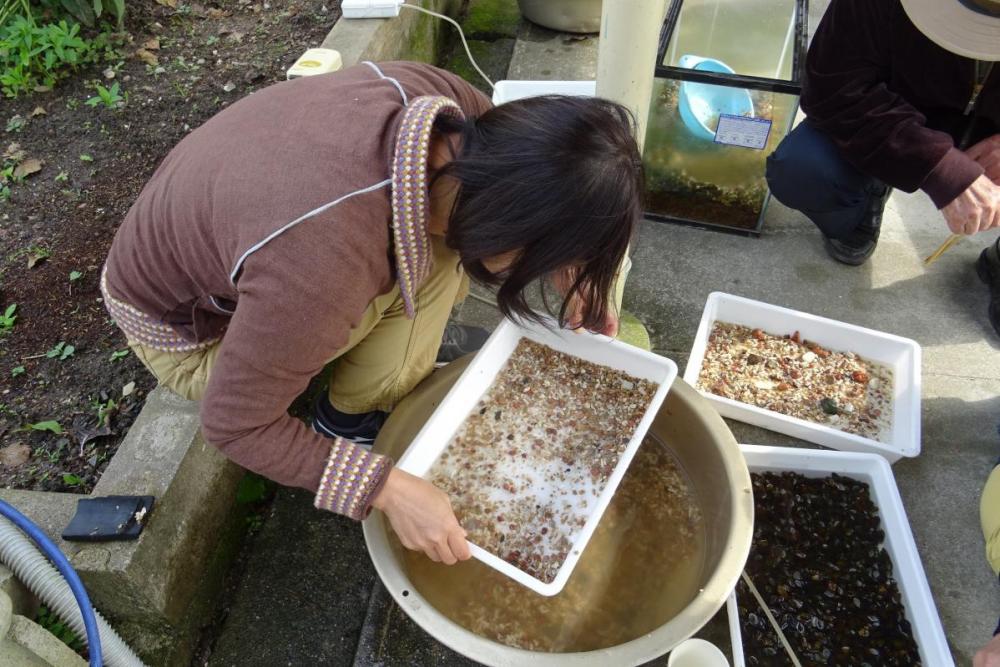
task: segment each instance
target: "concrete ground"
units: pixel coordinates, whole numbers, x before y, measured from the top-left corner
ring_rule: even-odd
[[[973,263],[981,248],[998,237],[995,232],[962,241],[928,269],[920,262],[949,235],[940,215],[924,195],[895,192],[889,202],[879,246],[870,263],[857,269],[836,264],[825,255],[819,235],[804,217],[773,202],[767,212],[763,237],[752,239],[684,227],[646,222],[635,246],[634,267],[626,291],[625,306],[649,327],[655,350],[674,359],[683,370],[708,293],[724,291],[912,338],[923,347],[923,443],[920,457],[898,462],[893,468],[945,631],[958,665],[971,665],[971,655],[990,638],[1000,611],[1000,589],[985,562],[978,518],[979,493],[988,472],[1000,453],[1000,340],[986,320],[987,292],[974,275]],[[315,512],[306,493],[282,491],[266,521],[211,663],[215,665],[341,664],[366,665],[470,665],[423,633],[395,606],[377,582],[356,524]],[[597,39],[578,40],[522,25],[514,43],[507,78],[564,79],[593,77]],[[744,443],[805,445],[775,433],[730,421],[737,439]],[[469,300],[458,315],[461,322],[495,324],[498,315],[481,301]],[[723,623],[717,618],[706,632],[721,646],[727,641]],[[812,27],[827,3],[813,2]],[[499,47],[511,54],[506,35]]]

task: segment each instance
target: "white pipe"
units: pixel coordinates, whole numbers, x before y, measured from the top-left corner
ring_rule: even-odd
[[[13,571],[17,578],[80,637],[85,638],[86,634],[81,611],[69,586],[59,572],[26,536],[12,522],[0,516],[0,561]],[[124,642],[99,613],[95,610],[105,665],[109,667],[145,667],[141,660]]]
[[[637,122],[637,138],[641,150],[644,140],[652,89],[658,41],[665,14],[666,0],[605,0],[602,4],[602,16],[598,57],[596,90],[597,96],[615,101],[630,109],[635,115]]]

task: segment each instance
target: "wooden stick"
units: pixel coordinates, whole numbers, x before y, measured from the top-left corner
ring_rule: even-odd
[[[936,251],[924,259],[925,266],[928,266],[938,259],[942,255],[952,246],[962,238],[962,235],[952,234]]]

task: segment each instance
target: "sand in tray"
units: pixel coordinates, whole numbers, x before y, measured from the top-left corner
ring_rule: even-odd
[[[656,384],[558,351],[523,338],[495,380],[428,473],[428,478],[450,496],[460,522],[468,532],[468,540],[547,584],[553,581],[581,529],[595,509],[597,501],[657,390]]]

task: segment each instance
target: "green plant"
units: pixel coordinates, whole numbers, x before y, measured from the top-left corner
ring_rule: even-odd
[[[62,476],[63,481],[66,485],[73,486],[78,486],[82,484],[83,480],[78,476],[74,474],[70,473],[64,473]]]
[[[117,26],[121,26],[125,11],[125,0],[46,0],[45,4],[60,8],[81,23],[89,27],[95,26],[98,18],[109,16],[113,18]]]
[[[16,114],[8,119],[6,126],[6,132],[11,133],[19,133],[27,123],[26,119],[19,114]]]
[[[71,283],[77,281],[81,279],[83,274],[79,271],[74,270],[69,273],[68,278]]]
[[[100,428],[106,426],[110,417],[118,408],[118,404],[112,399],[108,399],[106,402],[96,401],[91,402],[92,408],[95,410],[98,422],[96,427]]]
[[[68,180],[68,173],[65,171],[61,171],[55,176],[54,180],[58,182],[64,182]]]
[[[62,434],[63,430],[60,424],[57,421],[51,420],[25,425],[24,430],[46,431],[58,435]]]
[[[0,84],[5,95],[12,97],[31,90],[37,85],[54,86],[57,80],[80,65],[94,60],[95,56],[92,42],[79,36],[80,25],[75,23],[71,26],[64,21],[42,25],[35,24],[33,20],[24,16],[15,16],[0,28]]]
[[[88,154],[81,154],[79,157],[80,160],[86,162],[93,162],[93,157]]]
[[[40,606],[35,620],[40,626],[52,634],[71,649],[79,653],[85,648],[85,643],[79,638],[75,634],[67,625],[58,619],[48,608],[44,606]]]
[[[114,351],[110,356],[110,361],[116,361],[125,357],[129,354],[130,350],[126,348]]]
[[[95,107],[102,103],[105,108],[115,109],[125,105],[126,97],[121,96],[119,82],[114,82],[110,89],[106,88],[100,84],[96,84],[95,88],[97,95],[90,97],[86,102],[87,106]]]
[[[59,343],[45,353],[46,358],[58,358],[59,361],[63,361],[75,353],[75,346],[66,344],[64,341],[60,341]]]
[[[25,366],[17,366],[11,369],[11,377],[17,377],[25,372]]]
[[[11,303],[0,315],[0,335],[7,333],[12,329],[17,319],[17,315],[15,315],[17,307],[17,303]]]

